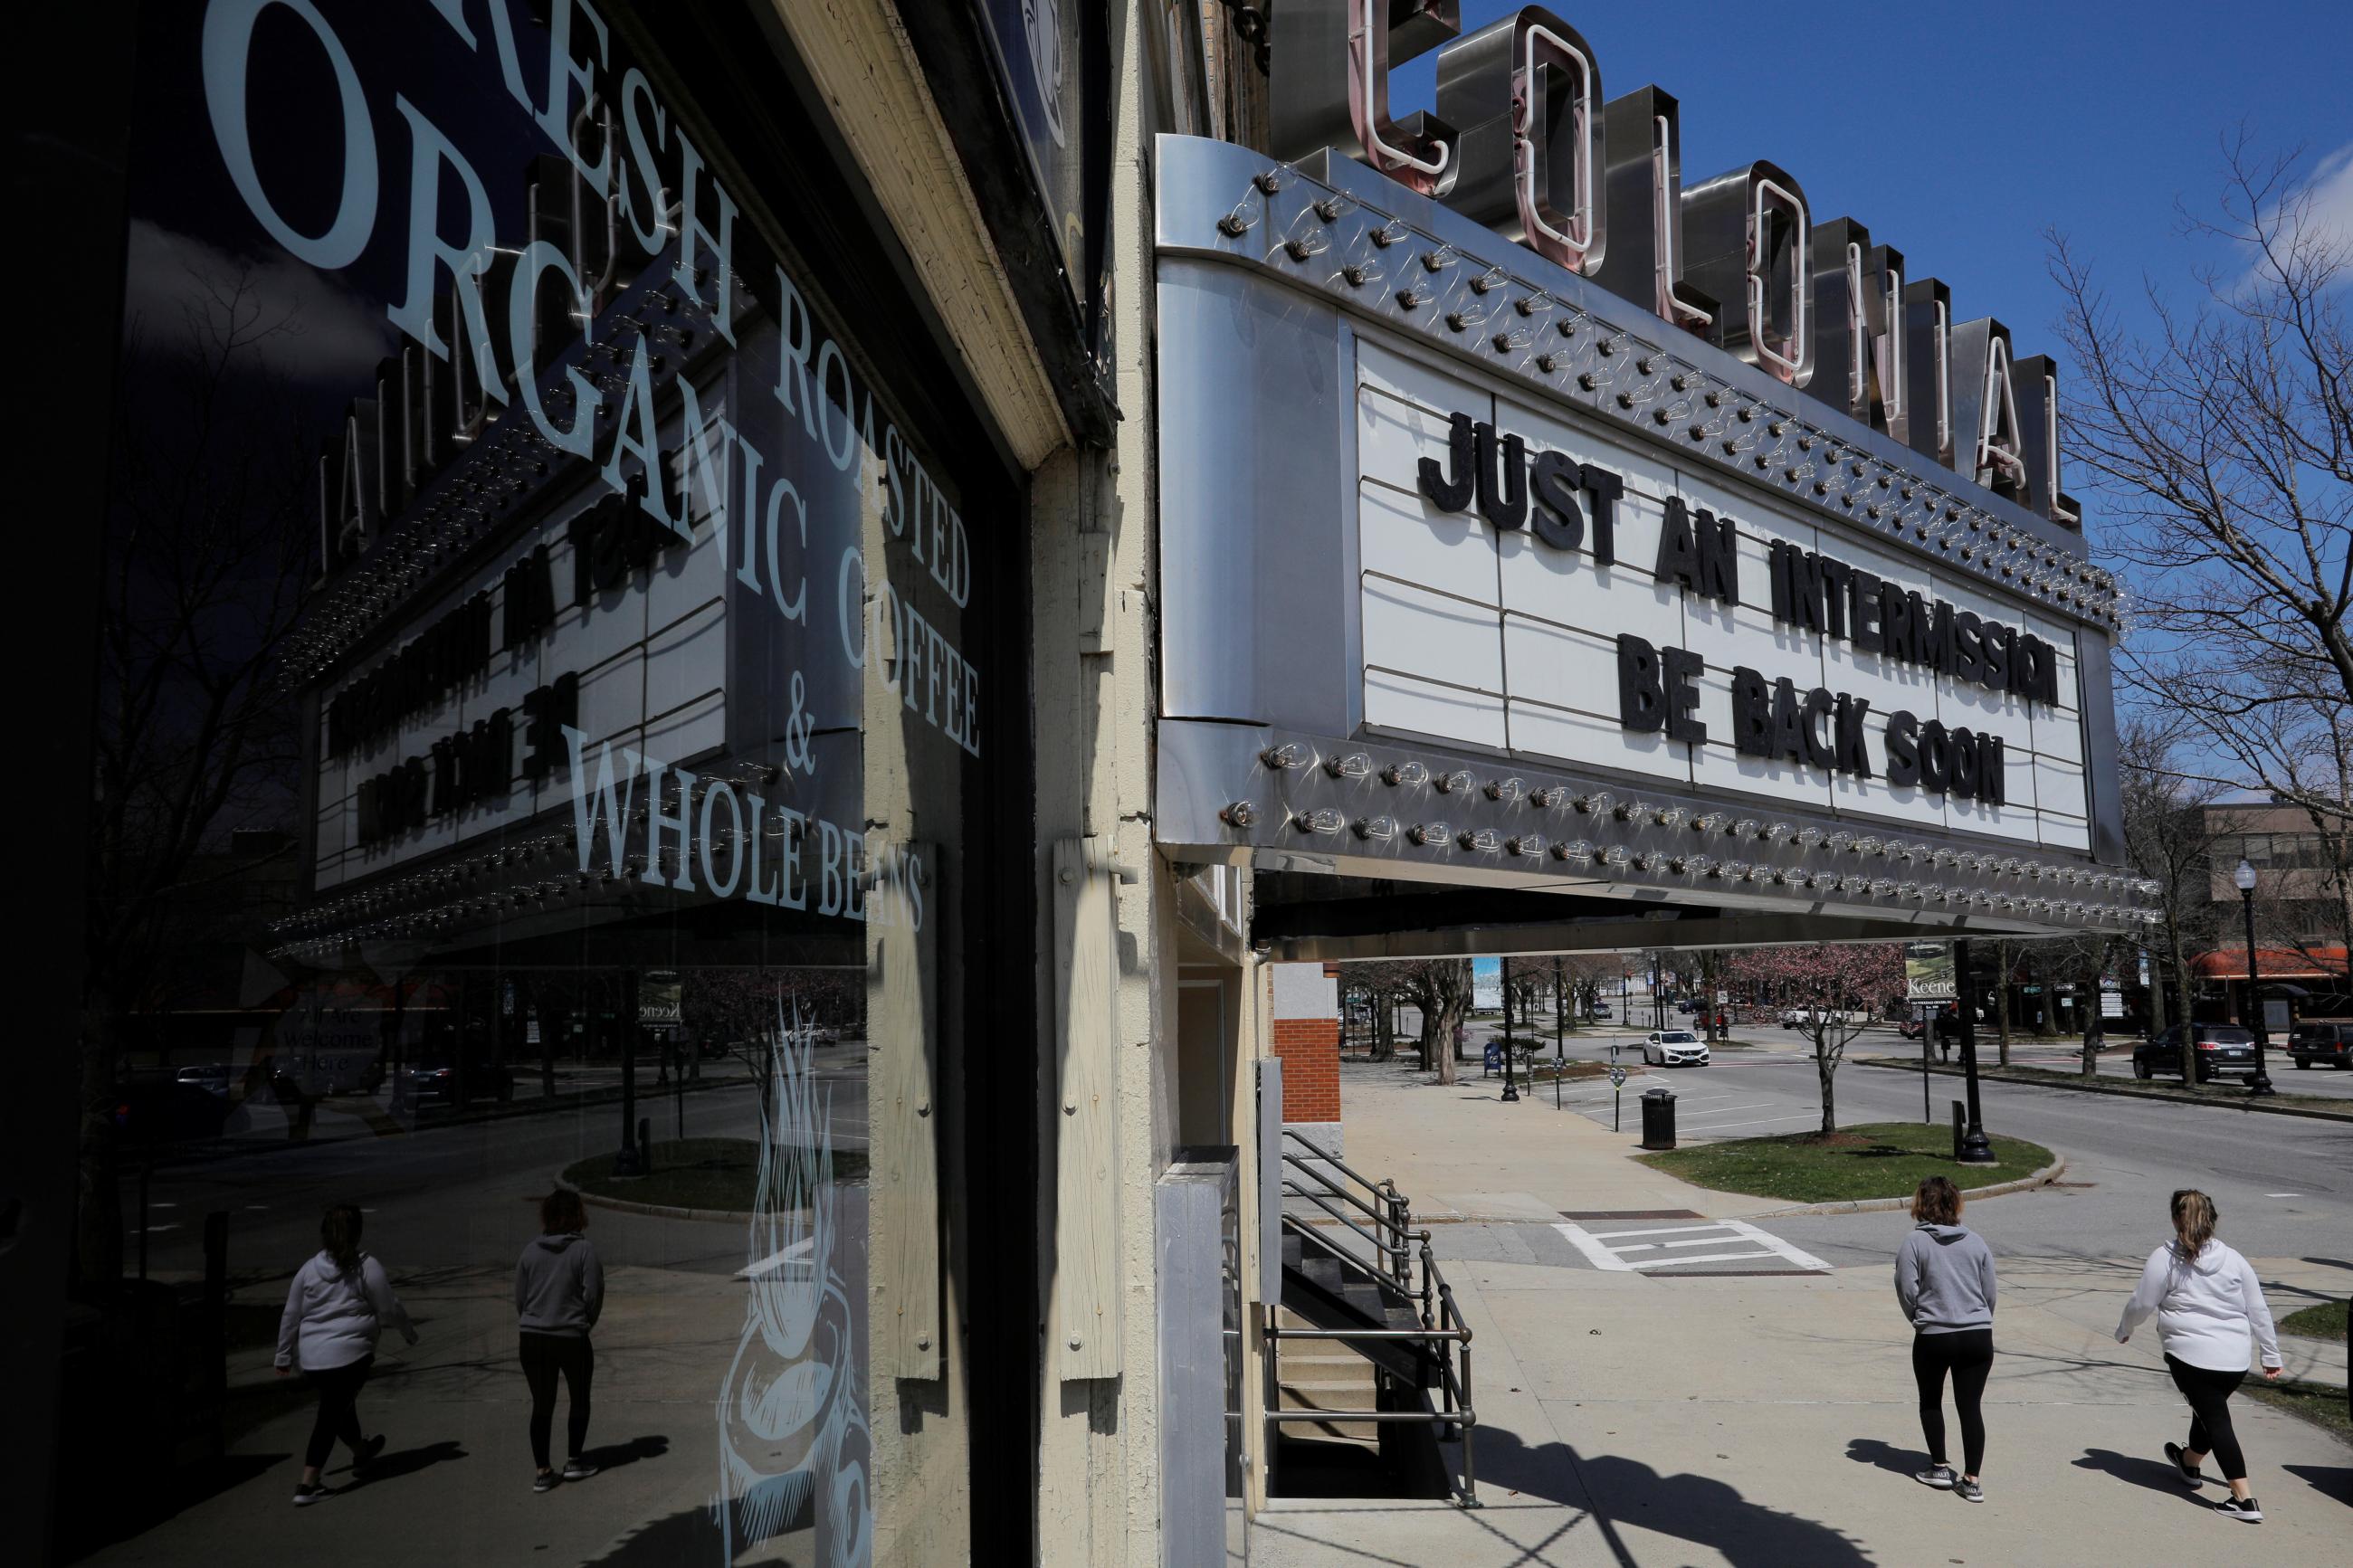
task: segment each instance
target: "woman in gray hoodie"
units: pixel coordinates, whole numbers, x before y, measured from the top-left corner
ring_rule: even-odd
[[[514,1289],[522,1364],[532,1396],[530,1436],[536,1468],[533,1490],[543,1493],[553,1489],[558,1479],[549,1459],[556,1384],[560,1373],[567,1393],[567,1459],[561,1479],[581,1481],[596,1474],[598,1468],[584,1456],[595,1360],[589,1334],[600,1316],[605,1293],[602,1263],[584,1233],[587,1218],[578,1194],[558,1187],[540,1203],[543,1233],[524,1247],[517,1266]]]
[[[1910,1209],[1916,1225],[1899,1250],[1894,1269],[1898,1301],[1915,1331],[1912,1353],[1922,1428],[1930,1457],[1930,1466],[1915,1474],[1915,1479],[1976,1502],[1984,1500],[1979,1478],[1985,1442],[1980,1403],[1993,1362],[1992,1322],[1997,1286],[1994,1258],[1983,1239],[1958,1223],[1963,1201],[1953,1182],[1936,1175],[1920,1182]],[[1964,1468],[1957,1474],[1947,1459],[1942,1389],[1949,1373],[1963,1437]]]

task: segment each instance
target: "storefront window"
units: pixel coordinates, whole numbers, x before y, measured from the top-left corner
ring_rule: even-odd
[[[958,1300],[943,1166],[963,1144],[959,1082],[983,875],[975,825],[995,743],[988,533],[1005,483],[907,416],[907,372],[878,368],[807,258],[808,233],[707,129],[681,69],[619,20],[575,2],[219,0],[142,8],[128,182],[128,268],[107,544],[84,1090],[103,1125],[86,1140],[66,1380],[64,1552],[93,1562],[866,1563],[889,1540],[925,1561],[966,1555]]]

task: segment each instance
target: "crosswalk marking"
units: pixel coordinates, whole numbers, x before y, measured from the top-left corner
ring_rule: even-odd
[[[1625,1272],[1695,1263],[1777,1259],[1806,1271],[1829,1272],[1829,1264],[1757,1226],[1740,1220],[1722,1220],[1691,1225],[1595,1232],[1573,1222],[1558,1222],[1552,1226],[1598,1269]],[[1702,1252],[1640,1258],[1633,1255],[1692,1247],[1736,1247],[1746,1244],[1752,1250]],[[1685,1239],[1661,1242],[1631,1240],[1636,1237],[1678,1236]]]

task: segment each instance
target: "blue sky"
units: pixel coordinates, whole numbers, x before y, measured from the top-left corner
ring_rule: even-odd
[[[1760,157],[1781,164],[1802,183],[1817,220],[1851,216],[1904,252],[1911,277],[1939,276],[1950,285],[1957,320],[1992,315],[2006,322],[2021,353],[2060,353],[2052,327],[2063,305],[2046,273],[2045,228],[2063,228],[2120,295],[2137,295],[2144,269],[2186,298],[2194,262],[2226,258],[2178,235],[2177,201],[2211,212],[2221,182],[2221,138],[2244,121],[2264,149],[2307,148],[2306,164],[2349,235],[2353,227],[2353,5],[2341,0],[2245,6],[1988,2],[1970,6],[1821,4],[1698,9],[1629,4],[1552,5],[1594,47],[1608,98],[1654,82],[1681,100],[1686,183]],[[1398,68],[1391,79],[1393,113],[1434,108],[1434,51]],[[1494,0],[1463,0],[1465,33],[1515,9]]]

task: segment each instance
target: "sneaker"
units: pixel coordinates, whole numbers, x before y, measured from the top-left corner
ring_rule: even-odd
[[[581,1457],[569,1458],[563,1470],[563,1479],[567,1481],[584,1480],[599,1473],[599,1467]]]
[[[551,1470],[535,1472],[532,1489],[534,1493],[545,1493],[553,1490],[557,1486],[559,1479],[556,1473]]]
[[[1951,1489],[1958,1479],[1956,1472],[1947,1465],[1938,1464],[1915,1473],[1915,1479],[1922,1484],[1940,1489]]]
[[[2226,1497],[2214,1505],[2214,1512],[2246,1522],[2262,1522],[2263,1515],[2256,1500],[2251,1496],[2244,1499]]]
[[[1983,1489],[1978,1481],[1963,1477],[1956,1479],[1952,1489],[1957,1496],[1969,1502],[1983,1502],[1985,1496]]]
[[[292,1500],[296,1507],[309,1506],[331,1495],[323,1486],[314,1483],[298,1483]]]
[[[2178,1444],[2168,1442],[2164,1445],[2165,1455],[2177,1469],[2184,1484],[2193,1489],[2202,1487],[2204,1479],[2201,1468],[2189,1463],[2185,1457],[2185,1450]]]
[[[387,1439],[383,1434],[364,1439],[362,1444],[353,1454],[351,1468],[354,1474],[361,1472],[379,1457],[385,1447]]]

